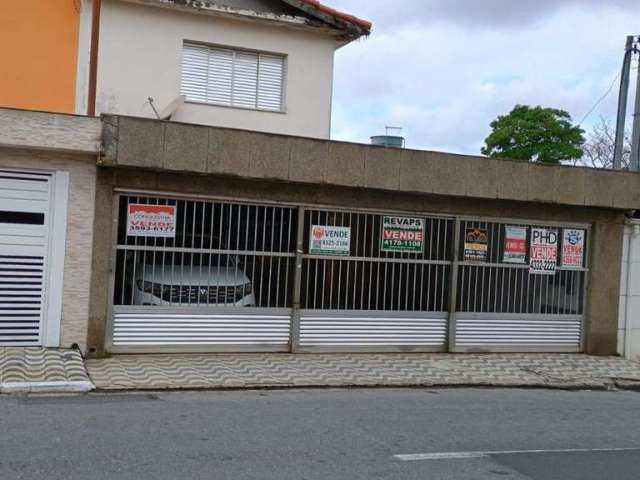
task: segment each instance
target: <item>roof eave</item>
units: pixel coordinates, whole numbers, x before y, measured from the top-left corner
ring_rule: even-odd
[[[336,32],[334,28],[324,25],[320,21],[316,22],[304,16],[281,15],[256,11],[247,9],[239,9],[207,3],[200,0],[122,0],[130,3],[152,5],[157,7],[194,13],[198,13],[241,20],[267,23],[271,24],[287,26],[297,28],[309,28],[339,36],[339,32]]]
[[[281,0],[286,3],[330,25],[342,33],[341,37],[347,40],[354,40],[363,36],[368,36],[371,32],[372,24],[370,22],[342,12],[337,11],[320,3],[318,0]]]

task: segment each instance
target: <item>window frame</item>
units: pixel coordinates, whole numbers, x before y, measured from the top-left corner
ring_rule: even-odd
[[[287,114],[287,94],[288,60],[288,54],[281,53],[263,50],[258,50],[240,47],[183,39],[181,48],[180,75],[180,94],[186,96],[185,103],[235,109],[269,113],[283,114]],[[256,93],[256,107],[251,107],[247,106],[219,103],[190,99],[183,92],[183,67],[185,46],[190,45],[205,47],[209,49],[215,49],[224,50],[232,52],[234,56],[233,67],[235,72],[235,60],[237,53],[246,53],[258,55],[258,73],[259,71],[259,63],[261,55],[278,57],[282,58],[282,79],[280,87],[280,109],[276,110],[275,109],[261,108],[258,105],[258,93]],[[231,87],[233,91],[233,82]]]

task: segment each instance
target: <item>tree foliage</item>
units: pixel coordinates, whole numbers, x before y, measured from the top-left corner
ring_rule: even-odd
[[[555,164],[581,158],[583,154],[582,146],[585,142],[584,131],[579,127],[572,124],[570,115],[564,110],[523,105],[516,105],[509,114],[500,116],[490,124],[492,131],[485,141],[485,145],[481,150],[483,154],[493,157]]]

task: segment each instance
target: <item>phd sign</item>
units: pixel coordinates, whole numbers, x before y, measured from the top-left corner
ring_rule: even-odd
[[[383,216],[381,243],[381,251],[388,252],[403,252],[420,253],[423,251],[424,237],[424,219],[420,218],[389,216]]]
[[[532,228],[531,233],[529,268],[530,274],[541,274],[554,275],[556,271],[556,267],[558,250],[558,233],[556,229]]]
[[[350,252],[350,239],[351,231],[350,227],[329,226],[317,225],[312,225],[311,229],[311,233],[309,241],[309,254],[349,256]]]

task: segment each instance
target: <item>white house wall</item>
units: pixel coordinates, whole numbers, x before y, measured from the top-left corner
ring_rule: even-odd
[[[182,44],[186,40],[238,48],[286,54],[285,102],[287,113],[279,113],[188,103],[179,108],[173,117],[175,121],[322,138],[329,138],[330,123],[334,50],[338,45],[336,40],[327,35],[254,22],[233,20],[221,17],[111,0],[106,0],[102,6],[97,94],[97,113],[110,113],[155,118],[147,98],[152,97],[159,111],[180,94]]]

